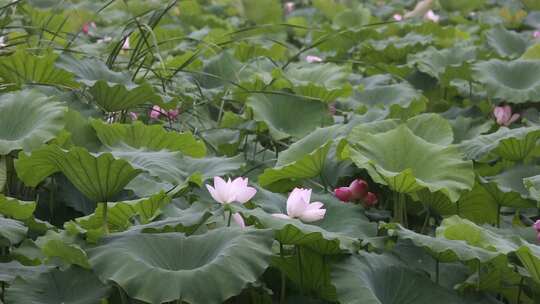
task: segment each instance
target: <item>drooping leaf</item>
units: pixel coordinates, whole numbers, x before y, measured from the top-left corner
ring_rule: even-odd
[[[64,126],[64,116],[67,109],[58,102],[50,100],[45,96],[37,92],[26,90],[0,96],[0,155],[5,155],[12,151],[21,149],[27,151],[38,148],[42,144],[54,138]]]
[[[255,120],[265,122],[267,125],[273,138],[277,140],[292,136],[299,138],[303,137],[317,128],[327,125],[330,118],[328,112],[327,105],[324,103],[310,100],[296,96],[277,94],[254,94],[248,98],[247,105],[253,109]],[[301,113],[301,123],[299,123],[299,113]]]
[[[132,84],[127,74],[110,70],[102,61],[94,59],[79,59],[69,55],[64,55],[56,62],[56,66],[73,73],[78,81],[88,86],[93,86],[97,81],[102,80],[106,81],[110,84],[123,84],[127,85]]]
[[[4,196],[3,194],[0,194],[0,214],[9,217],[19,220],[23,220],[28,218],[32,216],[34,211],[36,207],[36,202],[32,201],[23,201],[13,198]]]
[[[26,236],[28,229],[23,223],[19,221],[6,218],[0,216],[0,244],[3,246],[7,246],[17,244],[21,242]],[[7,241],[7,244],[4,242]]]
[[[475,59],[476,55],[475,49],[468,47],[457,47],[439,50],[433,47],[431,47],[426,50],[412,55],[408,58],[408,64],[416,65],[419,70],[433,77],[438,79],[443,83],[447,85],[453,80],[457,78],[470,80],[470,68],[468,63]]]
[[[503,26],[496,26],[487,32],[487,39],[488,43],[500,56],[507,57],[513,57],[513,58],[521,56],[525,51],[527,47],[527,40],[518,33],[513,31],[506,30]]]
[[[48,176],[57,172],[61,172],[72,182],[74,186],[86,196],[96,202],[106,202],[119,192],[134,178],[142,171],[135,169],[126,161],[114,159],[110,153],[102,154],[96,157],[84,149],[76,147],[68,151],[64,151],[56,146],[45,146],[36,150],[29,156],[23,153],[19,153],[19,158],[15,163],[15,168],[20,179],[29,186],[35,187]]]
[[[491,182],[501,191],[505,193],[515,193],[520,195],[523,199],[527,199],[531,198],[529,192],[524,183],[524,179],[530,178],[540,174],[540,167],[532,165],[517,165],[495,176],[491,176],[483,178],[488,182]],[[529,205],[529,207],[535,207]]]
[[[126,86],[121,84],[117,84],[109,85],[105,80],[98,80],[89,90],[89,91],[97,105],[107,112],[113,112],[127,110],[145,103],[158,103],[162,101],[161,97],[155,93],[151,85],[147,83],[139,85]]]
[[[412,133],[404,123],[397,128],[376,135],[366,134],[359,140],[352,142],[351,158],[358,167],[366,169],[372,178],[379,183],[385,184],[395,191],[409,193],[428,188],[430,192],[442,192],[452,201],[457,201],[462,191],[471,189],[474,183],[474,175],[471,162],[463,161],[461,155],[455,146],[442,146],[430,143]]]
[[[102,143],[108,146],[113,146],[120,143],[124,143],[134,148],[145,148],[158,151],[164,149],[172,151],[179,151],[186,155],[194,157],[203,157],[206,153],[206,148],[204,144],[201,140],[197,140],[191,133],[187,132],[183,133],[179,132],[168,132],[162,126],[156,125],[148,126],[140,122],[136,122],[132,124],[106,124],[99,120],[91,120],[92,126],[96,131],[99,138]]]
[[[66,87],[75,88],[79,85],[73,81],[73,74],[58,68],[54,64],[58,57],[55,53],[49,52],[42,56],[33,55],[24,50],[18,50],[9,56],[3,56],[0,59],[0,78],[3,78],[4,82],[8,83],[16,87],[20,87],[24,84],[29,84],[56,85]]]
[[[540,99],[540,61],[528,60],[500,61],[502,60],[492,59],[492,60],[480,62],[472,66],[475,73],[475,78],[486,86],[488,93],[491,97],[500,99],[512,103],[520,104],[529,101],[535,101]]]
[[[107,298],[109,291],[109,287],[100,282],[98,278],[90,271],[75,267],[72,267],[64,271],[55,269],[40,274],[34,277],[23,279],[17,278],[11,286],[6,291],[6,299],[7,303],[21,304],[25,303],[44,304],[56,304],[60,303],[69,304],[93,304],[98,303],[103,299]]]
[[[66,265],[77,265],[86,269],[91,269],[90,265],[88,261],[88,257],[86,253],[77,242],[75,238],[67,234],[65,231],[57,232],[50,230],[43,236],[36,240],[36,244],[41,250],[44,255],[47,259],[58,259]]]
[[[7,263],[0,263],[0,281],[10,283],[18,277],[20,277],[24,279],[34,277],[46,271],[51,267],[42,265],[36,266],[29,266],[23,265],[16,261],[12,261]]]
[[[265,230],[223,228],[208,232],[202,235],[185,236],[179,233],[143,234],[134,233],[108,238],[100,245],[89,250],[90,262],[100,279],[113,281],[122,287],[131,298],[151,303],[160,303],[181,299],[188,302],[220,303],[229,298],[240,293],[248,284],[256,281],[269,264],[270,248],[272,242],[271,231]],[[118,267],[112,265],[123,265]]]

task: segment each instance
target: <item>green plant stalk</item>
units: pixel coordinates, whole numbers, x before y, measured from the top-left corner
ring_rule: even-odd
[[[286,279],[285,274],[282,270],[281,272],[281,283],[280,300],[280,304],[284,304],[285,303],[286,289]],[[280,241],[280,255],[281,259],[284,259],[284,252],[283,245]]]
[[[436,259],[435,264],[436,279],[436,283],[439,284],[439,279],[440,275],[439,277],[440,271],[440,264],[438,259]]]
[[[522,303],[521,302],[522,284],[523,286],[524,277],[521,277],[518,287],[517,301],[515,302],[518,304]]]
[[[102,216],[103,216],[103,229],[105,234],[109,234],[108,219],[108,204],[106,203],[102,203],[104,204]]]
[[[228,220],[227,223],[227,227],[230,227],[231,223],[232,214],[232,210],[229,210]]]
[[[304,295],[303,281],[303,271],[301,253],[301,247],[298,245],[296,245],[296,250],[298,257],[298,262],[299,276],[300,294],[303,295]]]

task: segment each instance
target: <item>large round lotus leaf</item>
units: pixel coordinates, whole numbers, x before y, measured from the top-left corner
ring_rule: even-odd
[[[511,103],[523,103],[529,101],[540,101],[540,61],[524,60],[507,61],[495,60],[491,60],[475,64],[473,68],[475,72],[475,78],[486,86],[489,95]]]
[[[365,303],[376,304],[401,304],[405,303],[424,304],[430,304],[436,302],[442,304],[467,303],[456,293],[448,290],[436,284],[427,276],[410,268],[394,256],[387,254],[380,255],[373,253],[361,253],[348,257],[332,266],[332,282],[336,288],[339,302],[345,304],[361,304]]]
[[[378,107],[390,109],[390,117],[414,116],[425,109],[426,99],[422,96],[421,92],[414,89],[411,85],[404,83],[399,83],[397,84],[383,85],[365,89],[364,91],[357,93],[352,101],[356,107]],[[406,112],[409,115],[405,115],[400,112]]]
[[[93,304],[100,303],[101,300],[107,298],[110,288],[102,284],[95,275],[90,272],[77,267],[72,267],[65,271],[54,269],[36,276],[23,279],[18,278],[13,283],[6,291],[6,303],[21,304],[60,304]]]
[[[409,193],[428,188],[430,192],[442,192],[453,202],[457,201],[462,191],[471,189],[474,183],[474,173],[471,161],[462,161],[462,156],[455,146],[442,146],[430,143],[412,133],[406,125],[402,124],[396,128],[386,132],[373,135],[367,133],[356,141],[350,143],[352,147],[350,152],[352,159],[358,167],[366,169],[372,178],[377,182],[388,185],[396,192]]]
[[[524,179],[524,183],[525,187],[529,190],[530,194],[531,197],[540,202],[540,175],[536,175],[536,176],[529,177]]]
[[[439,0],[439,3],[442,7],[443,8],[448,11],[459,11],[466,12],[480,8],[484,5],[486,1],[484,0]]]
[[[496,50],[499,55],[505,57],[516,57],[520,56],[524,53],[527,48],[528,39],[526,39],[522,36],[516,32],[506,30],[503,26],[498,26],[491,29],[487,34],[487,39],[488,43],[492,48]]]
[[[499,190],[505,193],[515,193],[519,194],[523,198],[530,198],[530,194],[525,184],[525,180],[529,180],[533,177],[540,174],[540,167],[532,165],[517,165],[495,176],[486,177],[485,180],[491,182],[495,184]]]
[[[317,128],[328,124],[331,120],[326,103],[311,100],[296,96],[284,94],[254,94],[248,98],[247,105],[253,109],[254,117],[256,121],[261,121],[266,123],[273,138],[279,140],[291,136],[300,138],[308,134]],[[301,118],[301,123],[298,122]]]
[[[139,85],[126,86],[122,84],[114,84],[110,86],[105,80],[98,80],[89,90],[89,91],[97,105],[107,112],[112,112],[126,110],[140,105],[147,102],[160,103],[162,100],[160,96],[155,93],[153,87],[147,83]]]
[[[135,169],[126,161],[116,159],[109,153],[102,154],[98,156],[93,155],[83,148],[75,147],[68,151],[64,151],[57,146],[49,146],[45,146],[35,151],[29,156],[21,152],[18,159],[15,163],[15,168],[20,179],[27,185],[35,187],[47,177],[57,172],[62,172],[70,181],[80,191],[87,197],[95,202],[104,202],[110,200],[113,196],[119,192],[134,178],[142,171]]]
[[[29,151],[38,147],[49,140],[53,139],[64,126],[64,116],[67,109],[59,103],[50,101],[47,97],[39,93],[32,91],[18,91],[20,92],[0,96],[0,155],[5,155],[12,151],[21,149]]]
[[[189,303],[221,303],[225,300],[240,293],[250,283],[254,283],[268,266],[273,239],[271,230],[259,230],[228,228],[223,228],[200,235],[194,235],[187,237],[180,233],[146,234],[133,233],[110,237],[98,246],[88,251],[93,268],[103,281],[113,281],[124,289],[129,296],[135,299],[155,304],[177,300]]]
[[[463,79],[470,80],[470,68],[468,63],[476,58],[476,50],[472,47],[455,46],[457,47],[439,50],[434,47],[430,47],[422,52],[414,54],[408,57],[408,64],[417,66],[418,70],[438,79],[445,84],[449,84],[451,80],[458,78]]]

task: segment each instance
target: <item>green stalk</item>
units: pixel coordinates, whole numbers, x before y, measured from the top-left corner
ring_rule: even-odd
[[[108,219],[108,204],[106,203],[102,203],[104,204],[102,216],[103,216],[103,229],[105,234],[109,234]]]
[[[518,288],[517,301],[516,303],[519,304],[521,303],[521,299],[522,287],[524,279],[524,277],[521,277]]]
[[[282,270],[281,272],[281,285],[280,300],[280,304],[284,304],[285,303],[286,289],[286,279],[285,274]],[[284,259],[284,252],[283,245],[284,244],[280,243],[280,255],[281,259]]]
[[[301,251],[301,247],[298,245],[296,245],[296,250],[298,257],[299,278],[300,288],[300,294],[303,295],[304,295],[303,286],[303,273],[302,268],[303,270],[302,264]]]
[[[435,272],[436,270],[436,283],[439,284],[439,280],[440,266],[439,268],[440,264],[440,263],[438,259],[436,259]]]
[[[229,210],[229,214],[228,218],[227,227],[230,227],[231,223],[232,214],[232,210]]]

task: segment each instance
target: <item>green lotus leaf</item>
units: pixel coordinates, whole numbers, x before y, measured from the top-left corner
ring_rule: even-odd
[[[434,298],[439,303],[466,303],[459,295],[443,288],[435,283],[428,277],[421,273],[410,268],[394,256],[387,254],[379,254],[361,252],[359,254],[350,256],[332,266],[332,282],[336,288],[339,302],[345,304],[358,304],[362,303],[385,304],[412,303],[423,304],[433,303]]]
[[[516,252],[518,258],[528,271],[531,277],[536,283],[540,284],[540,250],[539,246],[526,245],[519,248]]]
[[[91,269],[86,252],[81,247],[73,236],[68,235],[65,231],[57,232],[50,230],[45,235],[40,237],[36,240],[36,244],[47,259],[58,259],[66,265],[77,265],[86,269]]]
[[[107,238],[101,245],[88,250],[92,267],[101,279],[115,282],[132,298],[151,303],[161,303],[180,299],[188,303],[221,303],[225,300],[240,293],[249,284],[255,282],[268,266],[273,238],[271,230],[262,230],[222,228],[199,235],[185,236],[179,233],[143,234],[133,233]]]
[[[451,11],[459,11],[463,13],[465,13],[482,8],[485,4],[486,0],[439,0],[439,2],[441,6],[444,10]]]
[[[410,31],[406,36],[402,37],[392,36],[386,39],[376,40],[369,40],[363,44],[361,52],[365,57],[363,60],[374,62],[401,62],[405,60],[409,54],[415,53],[425,48],[433,39],[432,35],[421,35]]]
[[[417,66],[419,70],[439,80],[446,85],[456,78],[471,80],[471,71],[468,63],[475,59],[476,55],[475,49],[471,47],[457,47],[439,50],[433,47],[430,47],[422,52],[411,55],[408,59],[408,64]]]
[[[325,103],[306,99],[298,96],[277,94],[254,94],[248,98],[247,105],[253,109],[255,120],[265,122],[268,127],[272,137],[278,140],[292,136],[294,137],[301,138],[317,128],[329,124],[330,118],[327,107]],[[302,113],[302,123],[298,123],[298,113]]]
[[[79,85],[73,81],[73,74],[55,67],[55,63],[59,55],[49,52],[42,56],[33,55],[26,51],[19,49],[9,56],[3,56],[0,59],[0,77],[4,82],[16,87],[20,87],[25,84],[58,85],[58,86],[74,88]]]
[[[0,192],[2,192],[6,184],[7,180],[7,169],[5,157],[0,156]]]
[[[23,201],[13,198],[4,196],[3,194],[0,194],[0,214],[9,217],[19,220],[29,219],[33,214],[36,207],[36,202],[32,201]]]
[[[327,155],[332,144],[331,140],[311,152],[303,156],[299,159],[293,162],[272,168],[265,169],[263,174],[259,175],[258,180],[259,184],[264,187],[270,186],[275,183],[287,179],[295,180],[311,178],[319,175],[323,169]]]
[[[256,224],[264,228],[270,228],[274,230],[276,240],[287,245],[300,245],[308,247],[322,254],[336,254],[346,251],[354,250],[359,245],[361,241],[376,236],[376,225],[368,221],[363,212],[362,208],[356,205],[344,204],[330,195],[313,195],[312,200],[322,202],[327,211],[323,220],[313,223],[304,223],[296,219],[283,219],[275,217],[272,213],[281,213],[286,214],[286,197],[274,194],[262,199],[262,206],[266,211],[259,208],[251,210],[239,207],[236,209],[246,217],[255,219]],[[259,193],[254,199],[255,202],[261,202],[261,197]]]
[[[426,188],[431,192],[441,191],[453,202],[457,201],[461,192],[471,189],[474,183],[474,173],[471,161],[463,161],[461,155],[455,146],[446,147],[430,143],[412,133],[406,125],[402,124],[398,127],[389,131],[375,135],[369,134],[364,134],[363,138],[350,143],[352,147],[351,152],[351,158],[358,167],[366,169],[372,178],[377,182],[387,185],[395,191],[403,193],[412,193]]]
[[[12,151],[21,149],[29,151],[52,139],[61,131],[64,126],[64,116],[67,109],[58,102],[51,101],[45,96],[34,91],[20,91],[15,93],[0,95],[0,155],[5,155]]]
[[[502,157],[509,160],[516,161],[522,160],[528,157],[535,149],[537,140],[540,139],[540,127],[524,127],[513,129],[502,127],[496,132],[478,136],[474,138],[461,142],[459,146],[467,159],[478,160],[490,157],[491,153]]]
[[[454,137],[454,143],[458,144],[464,141],[479,137],[484,133],[488,132],[493,124],[493,121],[487,121],[482,117],[475,118],[459,116],[457,118],[449,120],[449,121],[452,126]]]
[[[531,197],[540,202],[540,175],[530,177],[526,178],[523,179],[525,186],[529,191]]]
[[[540,61],[523,60],[503,61],[494,59],[489,61],[479,62],[472,67],[475,72],[475,79],[485,85],[489,95],[494,98],[497,98],[512,103],[524,103],[528,101],[536,101],[540,100]]]
[[[150,84],[146,83],[136,86],[126,86],[122,84],[114,84],[110,86],[105,80],[99,80],[88,90],[92,96],[95,103],[106,112],[113,112],[131,109],[145,103],[160,103],[162,100],[160,96],[155,93],[153,88]]]
[[[448,121],[439,115],[434,113],[425,113],[409,119],[405,122],[406,126],[417,136],[430,143],[441,145],[448,145],[452,143],[453,139],[453,133],[452,128]],[[374,135],[376,134],[383,133],[396,128],[403,122],[397,119],[389,119],[387,120],[380,120],[357,125],[352,129],[347,138],[349,142],[355,142],[359,140],[367,133]]]
[[[3,247],[12,245],[20,243],[26,236],[28,229],[23,223],[19,221],[6,218],[0,216],[0,243]],[[7,240],[7,244],[5,243]]]
[[[194,157],[202,157],[206,155],[206,148],[204,144],[201,140],[197,140],[190,132],[169,132],[159,125],[146,125],[140,122],[136,122],[132,124],[107,124],[99,120],[91,120],[92,127],[96,130],[98,137],[103,144],[109,146],[113,146],[122,142],[134,148],[146,148],[152,150],[159,150],[166,149],[172,151],[179,151],[186,155]]]
[[[390,109],[390,117],[404,118],[411,117],[425,110],[427,101],[425,97],[411,86],[404,83],[395,84],[376,86],[371,88],[367,88],[361,92],[359,92],[354,96],[353,103],[358,106],[363,107],[380,107]]]
[[[283,17],[283,13],[281,5],[279,1],[275,0],[263,0],[257,3],[247,0],[242,0],[241,3],[243,13],[248,20],[257,24],[263,24],[280,23]],[[265,9],[261,11],[261,7],[264,7]]]
[[[526,180],[530,180],[530,178],[540,174],[540,166],[528,165],[517,165],[495,176],[484,177],[484,180],[488,182],[493,183],[501,192],[506,193],[512,193],[519,194],[520,197],[524,199],[531,199],[530,194],[524,183]],[[530,203],[520,207],[534,207],[534,205],[531,206],[531,201]]]
[[[36,150],[29,156],[21,152],[19,155],[19,159],[15,161],[15,166],[18,176],[26,185],[34,187],[36,186],[47,177],[56,172],[62,172],[78,190],[82,192],[88,198],[96,202],[104,202],[108,201],[119,192],[134,178],[142,171],[135,169],[126,161],[114,159],[110,153],[101,154],[100,156],[95,156],[91,154],[85,149],[76,147],[68,151],[65,151],[56,146],[45,146]]]
[[[520,59],[527,60],[540,60],[540,43],[536,43],[528,48],[527,49],[520,58]]]
[[[513,58],[521,56],[525,51],[527,47],[528,40],[516,32],[507,30],[502,26],[497,26],[488,31],[486,36],[488,44],[501,56],[506,57],[513,57]]]
[[[62,69],[70,72],[75,75],[78,81],[88,86],[93,86],[98,80],[104,80],[111,84],[115,84],[134,85],[130,80],[129,75],[119,72],[114,72],[107,67],[103,61],[92,59],[78,59],[72,56],[64,55],[56,62],[56,66]]]
[[[108,203],[107,213],[108,224],[111,231],[124,231],[133,225],[132,220],[135,220],[141,224],[147,224],[155,218],[161,213],[161,209],[170,202],[170,198],[163,191],[151,197],[138,199],[136,200]],[[88,230],[93,229],[101,229],[103,226],[103,204],[98,204],[94,214],[76,219],[77,223],[83,228]]]
[[[23,265],[16,261],[12,261],[5,263],[0,263],[0,281],[10,283],[18,277],[25,279],[37,276],[41,273],[46,272],[51,267],[42,265],[36,266],[29,266]]]
[[[316,98],[326,102],[335,101],[337,98],[347,96],[352,91],[352,87],[346,82],[348,74],[346,67],[330,63],[320,64],[299,63],[297,64],[291,64],[283,74],[292,84],[292,88],[295,93],[301,96]]]
[[[100,282],[99,280],[92,272],[75,267],[72,267],[64,271],[53,269],[47,272],[42,273],[35,277],[23,279],[17,278],[13,283],[6,291],[6,302],[17,304],[29,303],[40,304],[56,304],[60,303],[67,304],[95,304],[108,297],[109,291],[109,287]]]
[[[191,235],[204,225],[205,223],[212,215],[207,205],[199,202],[196,202],[183,209],[177,208],[169,208],[172,204],[166,206],[163,214],[165,218],[161,220],[157,220],[147,224],[133,226],[129,229],[131,230],[141,231],[145,233],[177,232],[180,232]],[[172,212],[168,210],[176,210]]]

